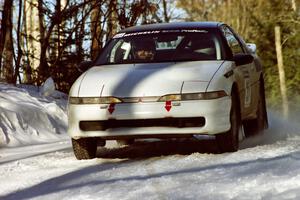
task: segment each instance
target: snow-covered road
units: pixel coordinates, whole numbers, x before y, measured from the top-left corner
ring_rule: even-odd
[[[74,158],[69,141],[13,148],[6,148],[1,150],[0,167],[1,180],[0,199],[111,199],[226,199],[300,199],[300,137],[296,133],[300,130],[292,129],[290,124],[286,128],[287,123],[272,119],[270,128],[264,135],[244,140],[239,151],[234,153],[218,154],[209,154],[210,149],[204,149],[211,141],[199,141],[205,146],[199,150],[207,153],[193,153],[182,155],[176,153],[175,145],[186,145],[188,141],[163,143],[159,149],[159,142],[140,143],[129,147],[99,151],[97,155],[111,158],[98,158],[91,160],[78,161]],[[194,150],[191,148],[180,153],[187,153]],[[136,155],[136,158],[125,158],[132,155]],[[189,145],[196,145],[196,142],[190,142]],[[157,156],[160,154],[170,154],[165,156]],[[169,151],[164,146],[171,147]],[[150,146],[154,146],[152,153]]]
[[[45,137],[40,129],[37,134],[31,122],[19,116],[15,117],[13,107],[6,108],[10,101],[6,101],[6,107],[0,105],[0,109],[4,110],[1,115],[5,122],[0,121],[1,130],[6,130],[6,136],[13,134],[11,141],[18,145],[5,145],[0,150],[0,200],[45,199],[74,199],[78,200],[97,199],[107,199],[111,200],[126,199],[207,199],[218,200],[235,199],[239,200],[268,199],[300,199],[300,126],[283,120],[275,114],[270,111],[270,128],[262,135],[246,139],[241,143],[239,152],[222,154],[215,154],[214,141],[207,140],[195,141],[141,141],[131,146],[117,148],[115,143],[109,143],[109,148],[98,151],[98,158],[90,160],[76,160],[73,154],[68,136],[63,131],[63,125],[55,126],[54,122],[59,116],[63,118],[60,103],[58,107],[53,105],[53,99],[47,99],[40,97],[36,93],[34,97],[35,103],[31,101],[30,106],[34,105],[36,111],[38,105],[44,107],[51,105],[51,109],[41,109],[46,117],[49,111],[54,118],[43,123],[47,128]],[[0,95],[7,97],[11,89],[0,87]],[[13,127],[17,130],[22,131],[22,137],[15,133],[8,127]],[[58,131],[60,136],[51,136],[51,129],[55,135]],[[20,126],[10,126],[14,123],[20,123]],[[39,139],[27,139],[34,137]]]

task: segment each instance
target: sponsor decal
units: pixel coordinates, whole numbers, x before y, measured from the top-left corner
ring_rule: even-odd
[[[126,34],[124,33],[120,33],[116,34],[113,38],[114,39],[121,38]]]
[[[177,29],[173,30],[161,30],[145,31],[138,32],[126,33],[120,33],[116,34],[113,38],[114,39],[122,38],[131,36],[146,35],[152,34],[165,33],[208,33],[208,31],[207,30],[193,29],[182,29],[176,30]]]

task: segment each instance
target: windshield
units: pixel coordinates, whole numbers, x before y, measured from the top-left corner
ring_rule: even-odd
[[[169,30],[149,31],[129,33],[120,33],[114,36],[111,42],[106,47],[97,61],[96,64],[100,65],[103,64],[114,64],[137,63],[162,62],[190,61],[209,60],[221,60],[221,52],[220,43],[214,32],[206,30],[200,30]]]

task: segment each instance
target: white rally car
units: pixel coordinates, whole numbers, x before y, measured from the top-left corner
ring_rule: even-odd
[[[255,52],[256,48],[255,44],[247,44],[226,24],[215,22],[182,22],[180,23],[152,24],[128,28],[115,35],[105,47],[97,60],[93,62],[93,66],[80,76],[73,85],[70,91],[68,109],[69,123],[68,132],[72,139],[73,149],[77,159],[90,159],[96,156],[97,145],[105,146],[105,140],[113,140],[129,142],[139,138],[166,138],[189,137],[204,135],[215,135],[220,152],[238,151],[239,136],[240,132],[244,132],[246,136],[259,132],[268,126],[264,89],[264,82],[261,64]]]

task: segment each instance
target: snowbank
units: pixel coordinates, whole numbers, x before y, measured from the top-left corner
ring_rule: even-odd
[[[16,87],[12,85],[4,84],[0,84],[0,146],[18,146],[35,144],[40,143],[57,141],[67,137],[66,133],[67,123],[66,107],[67,101],[67,95],[57,91],[47,92],[47,95],[42,95],[46,92],[44,88],[42,93],[40,88],[27,85],[19,85]]]

